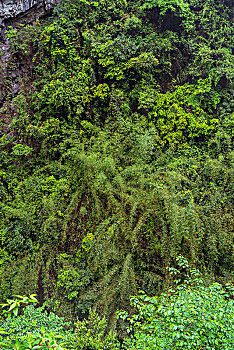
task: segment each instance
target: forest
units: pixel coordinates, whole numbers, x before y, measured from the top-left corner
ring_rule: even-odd
[[[62,0],[52,13],[29,24],[10,25],[6,34],[10,44],[11,54],[4,79],[4,94],[0,91],[0,343],[0,349],[111,350],[234,349],[234,311],[233,260],[234,226],[233,204],[234,196],[233,169],[234,112],[233,85],[234,62],[233,29],[234,8],[232,0]],[[12,73],[23,63],[25,67],[16,95],[11,93]]]

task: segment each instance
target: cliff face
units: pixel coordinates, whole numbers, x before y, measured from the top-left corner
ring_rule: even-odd
[[[28,18],[29,21],[34,19],[34,18],[44,14],[54,7],[55,5],[59,3],[59,0],[0,0],[0,25],[3,26],[7,23],[7,21],[18,18],[20,16],[26,16],[29,14],[28,11],[30,11],[30,16]]]
[[[5,32],[9,26],[17,27],[18,23],[24,24],[28,24],[33,22],[37,18],[39,18],[49,13],[61,0],[0,0],[0,106],[2,105],[7,92],[10,89],[12,93],[12,97],[16,95],[19,89],[19,83],[21,79],[22,74],[28,69],[28,62],[18,62],[17,66],[15,70],[9,74],[7,66],[11,59],[10,49],[8,40],[5,35]],[[5,79],[8,76],[8,83],[10,77],[10,83],[6,88]]]

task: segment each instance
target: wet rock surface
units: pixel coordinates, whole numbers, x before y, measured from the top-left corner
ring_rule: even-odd
[[[26,15],[29,10],[33,10],[31,12],[31,16],[29,16],[28,20],[33,20],[38,15],[42,15],[46,13],[46,12],[50,10],[59,3],[59,0],[0,0],[0,24],[2,27],[6,24],[9,19],[15,19],[19,16]]]
[[[3,105],[5,97],[10,90],[13,97],[16,95],[20,87],[20,82],[22,74],[25,73],[28,68],[28,62],[18,62],[16,70],[10,73],[8,70],[8,63],[11,59],[10,47],[9,42],[5,35],[6,30],[11,26],[17,28],[17,24],[28,24],[33,23],[36,19],[44,16],[50,13],[52,10],[61,0],[0,0],[0,107]],[[7,79],[7,87],[6,84],[6,77]]]

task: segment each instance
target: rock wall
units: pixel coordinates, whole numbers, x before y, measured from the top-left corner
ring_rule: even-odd
[[[3,27],[10,20],[18,19],[21,16],[26,16],[27,18],[28,11],[31,10],[30,13],[31,16],[29,16],[28,21],[32,20],[39,16],[44,14],[50,10],[56,5],[59,3],[59,0],[0,0],[0,26]]]
[[[28,69],[28,62],[18,62],[18,66],[15,71],[9,73],[8,70],[7,65],[11,58],[9,42],[5,35],[5,32],[9,26],[17,27],[17,23],[26,24],[33,23],[36,19],[49,14],[52,10],[61,0],[0,0],[0,108],[3,104],[6,96],[10,89],[13,97],[17,94],[20,86],[19,84],[23,71],[25,74],[25,69]],[[6,87],[5,81],[7,76],[8,82],[8,86]],[[10,82],[10,88],[9,86],[9,80]]]

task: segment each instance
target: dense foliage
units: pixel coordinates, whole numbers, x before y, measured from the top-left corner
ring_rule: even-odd
[[[173,268],[168,269],[175,273],[177,286],[160,295],[160,297],[149,297],[144,294],[140,296],[132,298],[133,305],[139,310],[138,314],[129,319],[131,325],[127,330],[133,334],[125,342],[126,349],[136,350],[183,349],[218,349],[222,350],[227,349],[233,349],[234,341],[234,313],[233,288],[229,283],[224,290],[220,284],[215,283],[207,287],[204,286],[198,270],[194,269],[188,269],[188,262],[182,257],[178,257],[180,270]],[[124,312],[118,314],[126,317]]]
[[[9,317],[2,320],[4,331],[0,331],[4,338],[0,343],[1,348],[6,349],[24,350],[28,349],[83,350],[113,350],[128,349],[132,350],[191,349],[232,350],[234,343],[234,287],[228,282],[224,288],[216,282],[206,288],[198,270],[190,267],[187,260],[180,255],[177,259],[177,268],[172,267],[168,269],[170,273],[176,276],[173,286],[159,296],[149,297],[145,293],[131,298],[131,303],[137,312],[130,317],[126,311],[119,311],[116,316],[124,321],[122,330],[126,330],[124,339],[120,343],[115,332],[106,332],[107,324],[105,318],[101,319],[96,313],[91,311],[88,319],[76,322],[72,332],[64,329],[70,325],[52,313],[48,314],[43,308],[35,309],[31,306],[27,306],[23,312],[20,308],[21,315],[15,317],[11,307],[7,310]]]
[[[151,0],[113,1],[63,0],[50,17],[28,25],[9,29],[7,35],[11,45],[12,56],[8,63],[9,76],[4,81],[9,92],[0,111],[0,299],[4,300],[15,294],[37,293],[41,305],[46,301],[46,307],[69,320],[86,317],[91,306],[106,319],[109,326],[114,326],[116,322],[115,311],[120,308],[132,312],[128,297],[142,290],[150,296],[164,292],[172,282],[166,266],[175,264],[175,257],[182,254],[203,273],[206,282],[226,283],[232,279],[233,269],[233,95],[232,16],[232,2],[227,0],[190,0],[170,1]],[[22,64],[26,66],[17,96],[11,94],[11,73]],[[216,284],[205,295],[221,290],[221,286]],[[182,298],[187,302],[185,291]]]

